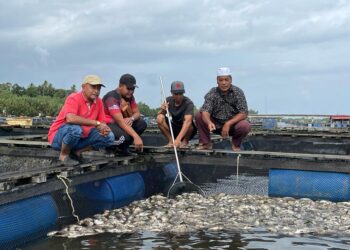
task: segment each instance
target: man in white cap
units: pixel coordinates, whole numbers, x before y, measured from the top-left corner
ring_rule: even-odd
[[[197,129],[193,121],[194,109],[194,104],[188,97],[184,96],[185,91],[184,87],[184,83],[180,81],[174,81],[171,85],[171,90],[172,96],[167,97],[165,103],[163,103],[157,116],[157,123],[162,133],[167,139],[168,143],[165,147],[173,147],[173,142],[170,131],[169,122],[165,115],[167,106],[172,119],[171,122],[172,129],[174,134],[175,146],[181,148],[189,148],[188,143],[190,139],[192,139],[197,132]]]
[[[248,109],[245,96],[242,90],[236,86],[232,85],[232,79],[230,69],[226,67],[218,68],[217,75],[217,87],[212,88],[205,96],[205,101],[199,112],[195,116],[196,123],[198,128],[199,136],[199,146],[196,148],[200,150],[212,149],[212,146],[210,138],[210,132],[221,134],[222,138],[227,138],[228,136],[232,136],[232,151],[239,151],[242,140],[247,136],[250,130],[250,124],[246,120],[248,113]]]
[[[89,150],[103,148],[112,145],[114,142],[114,136],[110,129],[105,122],[105,114],[102,101],[99,97],[101,87],[105,85],[101,84],[101,79],[95,75],[89,75],[84,78],[82,85],[82,91],[80,92],[70,94],[66,99],[64,104],[60,112],[55,121],[51,126],[48,135],[48,139],[53,149],[60,150],[59,161],[61,165],[76,165],[83,161],[81,153]]]

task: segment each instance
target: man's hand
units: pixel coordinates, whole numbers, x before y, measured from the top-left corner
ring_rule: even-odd
[[[179,139],[175,139],[174,143],[175,143],[176,148],[180,148],[179,147],[181,144],[181,140]]]
[[[107,136],[111,130],[108,125],[104,123],[99,123],[101,124],[96,127],[99,132],[102,136]]]
[[[216,128],[216,127],[214,123],[213,122],[209,122],[208,127],[209,131],[211,132],[217,129]]]
[[[221,132],[221,136],[224,138],[226,138],[230,135],[229,134],[230,127],[226,122],[223,127]]]
[[[166,113],[166,109],[168,108],[169,104],[168,102],[164,102],[161,106],[160,108],[162,112]]]
[[[126,118],[124,118],[124,121],[127,126],[132,126],[134,120],[130,117]]]
[[[143,152],[143,143],[142,139],[138,136],[134,138],[134,142],[135,148],[136,151]]]

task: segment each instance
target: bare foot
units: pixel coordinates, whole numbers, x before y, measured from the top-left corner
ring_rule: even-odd
[[[181,143],[180,147],[178,148],[183,149],[189,149],[189,147],[188,143]]]
[[[198,150],[211,150],[212,148],[212,144],[211,143],[208,143],[204,144],[200,144],[195,148]]]
[[[165,145],[162,147],[168,148],[172,148],[173,146],[173,144],[171,143],[169,143]]]
[[[241,150],[239,146],[238,147],[234,145],[232,145],[232,150],[236,152]]]

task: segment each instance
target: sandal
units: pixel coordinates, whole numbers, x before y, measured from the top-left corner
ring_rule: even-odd
[[[206,143],[208,144],[199,144],[196,148],[196,150],[212,150],[212,144],[210,143]]]

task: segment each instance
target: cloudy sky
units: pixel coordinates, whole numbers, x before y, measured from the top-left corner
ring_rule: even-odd
[[[162,76],[168,94],[172,80],[184,80],[187,95],[192,99],[197,107],[202,106],[204,94],[216,84],[216,69],[221,66],[231,67],[234,84],[244,90],[250,108],[260,113],[350,114],[349,96],[350,90],[350,0],[215,0],[153,0],[143,1],[117,0],[113,1],[65,0],[56,1],[42,0],[0,0],[0,82],[11,82],[26,86],[32,82],[40,85],[46,79],[56,87],[68,88],[73,84],[79,85],[85,74],[99,74],[108,87],[104,91],[115,88],[121,74],[126,73],[134,74],[140,87],[135,94],[137,101],[142,101],[153,107],[158,107],[161,99],[159,77]]]

